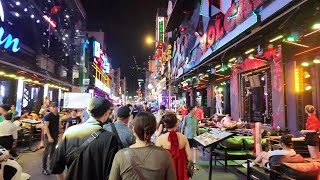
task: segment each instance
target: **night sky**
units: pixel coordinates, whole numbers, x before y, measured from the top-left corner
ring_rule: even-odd
[[[132,68],[134,65],[133,55],[141,68],[147,67],[148,57],[153,55],[153,46],[146,45],[145,38],[148,35],[155,36],[155,19],[157,11],[157,8],[167,8],[167,0],[81,0],[87,13],[87,30],[92,31],[97,31],[100,29],[106,33],[106,45],[108,54],[112,59],[111,65],[115,68],[120,67],[122,72],[122,76],[127,77],[128,86],[130,95],[134,95],[137,87],[137,78],[144,78],[143,73]]]

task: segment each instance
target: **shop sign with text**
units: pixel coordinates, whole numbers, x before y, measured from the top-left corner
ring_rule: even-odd
[[[11,52],[18,52],[20,50],[19,43],[20,40],[17,38],[12,38],[14,37],[10,34],[6,34],[5,30],[4,28],[0,26],[0,46],[4,47],[6,49],[10,49],[11,46]],[[4,12],[2,4],[0,0],[0,19],[3,24],[5,19],[4,16]]]
[[[261,21],[265,20],[265,19],[273,14],[292,1],[293,0],[239,0],[238,3],[232,3],[228,9],[225,13],[220,13],[210,19],[208,26],[205,33],[201,37],[200,42],[204,55],[201,60],[206,57],[232,40],[249,28]]]

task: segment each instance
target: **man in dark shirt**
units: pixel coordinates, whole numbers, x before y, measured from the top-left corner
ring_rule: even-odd
[[[99,135],[82,151],[80,155],[75,158],[73,153],[95,132],[102,128],[103,123],[107,122],[111,109],[111,103],[103,97],[94,97],[90,102],[88,109],[91,115],[91,116],[85,123],[75,126],[73,126],[67,129],[57,148],[52,160],[52,174],[58,174],[59,179],[82,179],[107,180],[110,172],[114,156],[118,150],[118,142],[115,135],[105,130]],[[64,170],[67,165],[67,170],[66,177],[64,177]]]
[[[51,173],[49,171],[50,167],[50,165],[48,170],[47,166],[47,161],[49,154],[51,159],[54,153],[56,144],[57,144],[59,135],[59,130],[60,124],[58,110],[57,103],[54,102],[50,104],[50,113],[44,117],[44,129],[45,133],[44,140],[45,148],[43,156],[43,174],[48,175]]]
[[[77,117],[77,110],[75,109],[74,108],[71,112],[71,118],[70,116],[67,120],[66,129],[68,129],[70,127],[81,123],[81,119],[78,115]]]

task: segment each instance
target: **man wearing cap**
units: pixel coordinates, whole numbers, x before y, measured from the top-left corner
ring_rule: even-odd
[[[59,120],[58,108],[57,103],[53,102],[50,105],[50,113],[45,116],[44,119],[44,129],[45,133],[44,140],[45,149],[43,155],[43,169],[42,173],[46,175],[48,175],[50,174],[49,169],[50,171],[50,165],[48,169],[47,165],[47,161],[49,154],[51,159],[55,151],[55,146],[57,145],[59,134],[60,121]]]
[[[90,100],[88,110],[90,113],[90,117],[86,122],[79,125],[70,127],[65,131],[64,135],[58,145],[52,160],[52,174],[58,174],[59,179],[78,179],[107,180],[109,175],[114,157],[118,149],[118,142],[116,137],[114,134],[107,131],[102,128],[103,125],[107,120],[111,112],[112,104],[103,97],[95,97]],[[67,167],[66,176],[64,173],[65,167]]]
[[[128,127],[128,123],[131,115],[131,109],[127,106],[121,106],[117,111],[117,120],[116,122],[112,124],[108,124],[104,125],[104,129],[115,134],[120,140],[122,144],[122,147],[120,144],[120,148],[126,148],[135,143],[135,142],[132,130]]]

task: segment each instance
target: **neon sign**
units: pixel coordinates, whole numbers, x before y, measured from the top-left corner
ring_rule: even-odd
[[[45,21],[49,23],[50,27],[54,29],[54,27],[55,29],[57,24],[54,20],[50,19],[52,18],[46,15],[45,15],[42,17],[46,20]]]
[[[158,26],[157,35],[158,33],[157,41],[160,42],[164,42],[164,17],[159,17],[158,20]]]
[[[11,49],[13,52],[18,52],[20,50],[19,43],[20,40],[17,38],[13,38],[11,34],[8,34],[5,38],[5,31],[3,27],[0,27],[0,45],[2,46],[6,49],[9,49],[11,45],[12,46]],[[3,7],[0,0],[0,18],[3,23],[4,21],[4,14]]]
[[[211,47],[213,45],[221,39],[225,37],[228,33],[232,32],[238,25],[242,24],[245,20],[251,16],[252,16],[254,9],[259,8],[265,2],[262,0],[255,0],[252,2],[249,0],[240,0],[237,6],[234,2],[228,9],[225,13],[226,14],[217,16],[209,22],[209,25],[207,31],[204,36],[201,37],[201,42],[203,49],[202,47],[203,52],[206,52],[207,48]]]

